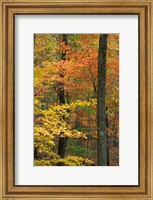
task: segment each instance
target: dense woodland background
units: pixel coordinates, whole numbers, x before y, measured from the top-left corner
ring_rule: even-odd
[[[96,165],[107,166],[112,166],[119,165],[119,34],[35,34],[34,37],[34,166],[44,166],[48,165],[55,166],[92,166]]]

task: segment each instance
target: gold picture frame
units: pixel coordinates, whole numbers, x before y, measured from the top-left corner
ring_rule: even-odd
[[[0,53],[1,57],[0,61],[0,78],[1,82],[0,87],[0,106],[1,110],[0,131],[0,199],[20,200],[24,199],[31,200],[52,199],[56,200],[63,199],[75,200],[79,199],[86,200],[91,199],[95,200],[102,199],[129,199],[134,200],[139,199],[149,200],[153,199],[153,149],[152,124],[153,86],[153,68],[152,64],[153,48],[153,25],[152,21],[153,17],[153,0],[98,0],[94,1],[90,0],[59,0],[55,1],[47,0],[1,0],[0,5],[1,24],[0,33]],[[139,186],[54,186],[15,186],[14,181],[14,116],[14,50],[14,16],[18,14],[100,14],[137,14],[139,17],[139,65],[140,69],[139,74],[140,92],[139,101],[140,105],[139,116]]]

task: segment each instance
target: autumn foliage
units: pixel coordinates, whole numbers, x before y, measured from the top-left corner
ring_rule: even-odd
[[[67,44],[63,40],[63,34],[35,34],[34,37],[34,150],[35,166],[45,166],[49,165],[56,166],[60,165],[65,166],[86,166],[97,165],[97,112],[97,100],[98,62],[99,34],[71,34],[67,35]],[[119,34],[108,34],[107,55],[106,91],[106,109],[107,121],[106,121],[109,152],[110,165],[118,165],[118,149],[119,127]],[[66,138],[62,140],[64,142],[65,148],[64,156],[62,158],[58,152],[59,145],[59,138]],[[60,103],[60,92],[62,89],[64,96],[64,103]]]

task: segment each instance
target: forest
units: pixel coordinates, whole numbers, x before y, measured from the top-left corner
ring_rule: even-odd
[[[119,34],[34,34],[34,166],[119,166]]]

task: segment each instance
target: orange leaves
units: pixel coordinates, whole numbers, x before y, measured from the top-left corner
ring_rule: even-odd
[[[97,85],[97,76],[98,56],[99,34],[89,34],[69,35],[68,43],[66,46],[65,42],[61,42],[61,34],[35,34],[35,41],[36,45],[35,50],[36,51],[35,56],[39,55],[42,58],[36,58],[40,61],[38,65],[35,65],[35,80],[34,84],[35,88],[35,95],[38,96],[44,96],[44,97],[50,93],[58,95],[59,83],[63,84],[65,92],[69,93],[69,97],[72,101],[78,99],[85,99],[90,97],[94,95]],[[108,37],[107,65],[107,91],[117,91],[118,85],[115,84],[116,79],[118,82],[119,70],[119,34],[109,34]],[[66,60],[61,60],[61,53],[66,51]],[[62,77],[59,75],[62,74]]]
[[[58,43],[58,50],[62,52],[71,51],[72,48],[69,46],[64,44],[66,43],[63,41],[62,41]]]

